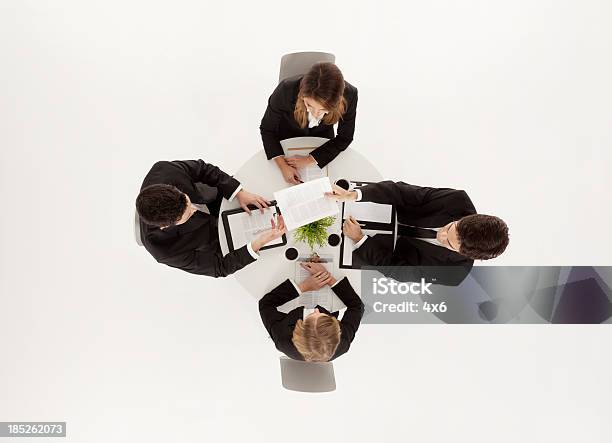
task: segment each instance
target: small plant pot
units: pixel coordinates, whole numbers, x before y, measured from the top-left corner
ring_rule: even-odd
[[[335,217],[329,216],[300,227],[293,234],[296,244],[303,243],[309,247],[310,251],[314,251],[325,246],[328,240],[329,234],[327,230],[332,227],[335,221]]]

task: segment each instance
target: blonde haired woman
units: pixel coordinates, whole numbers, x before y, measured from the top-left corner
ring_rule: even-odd
[[[296,184],[300,182],[299,169],[315,163],[322,168],[349,146],[353,139],[355,124],[357,101],[357,88],[346,82],[339,68],[334,63],[316,63],[307,74],[289,78],[281,81],[270,97],[265,113],[261,121],[260,131],[267,158],[275,161],[286,182]],[[295,156],[285,157],[280,141],[284,139],[301,136],[323,137],[331,139],[314,150],[306,157]],[[338,124],[337,135],[334,134],[334,124]]]
[[[346,277],[338,281],[319,263],[302,263],[303,267],[311,273],[310,277],[298,285],[294,282],[288,279],[264,296],[259,303],[259,307],[261,318],[277,349],[293,359],[315,362],[330,361],[347,352],[358,328],[364,312],[364,305]],[[299,307],[286,314],[278,311],[278,307],[299,296],[303,292],[319,289],[328,284],[334,292],[347,307],[341,321],[337,321],[338,312],[330,313],[320,306],[311,311],[303,307]]]

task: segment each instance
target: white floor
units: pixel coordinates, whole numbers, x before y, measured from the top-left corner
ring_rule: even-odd
[[[347,80],[359,88],[358,122],[353,147],[373,159],[386,177],[418,184],[466,188],[480,212],[501,215],[511,227],[511,246],[494,264],[612,265],[612,213],[610,195],[612,72],[612,6],[607,1],[370,2],[298,3],[292,2],[6,1],[0,7],[0,197],[3,202],[0,236],[0,421],[67,421],[69,442],[136,442],[311,441],[325,436],[338,441],[416,441],[423,442],[610,441],[610,327],[515,326],[362,326],[350,353],[335,362],[338,389],[334,394],[309,396],[284,391],[280,386],[277,355],[258,318],[255,300],[232,279],[214,280],[190,275],[159,265],[132,241],[133,202],[143,177],[155,160],[202,158],[232,172],[261,147],[258,128],[283,53],[302,50],[332,50]]]

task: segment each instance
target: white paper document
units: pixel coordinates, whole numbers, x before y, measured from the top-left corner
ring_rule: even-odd
[[[315,180],[323,177],[327,177],[327,167],[322,169],[315,163],[307,166],[308,167],[298,169],[298,173],[300,178],[303,182],[307,182]],[[297,157],[306,157],[309,155],[300,155]]]
[[[329,285],[327,285],[320,289],[315,291],[304,292],[297,298],[297,306],[303,306],[310,309],[314,308],[318,305],[324,307],[328,310],[332,308],[332,299],[333,293]],[[305,280],[311,275],[308,270],[304,269],[299,263],[309,261],[309,257],[299,257],[295,264],[295,281],[298,285]],[[329,272],[333,272],[333,256],[321,256],[319,261]]]
[[[381,223],[391,223],[392,215],[392,206],[387,204],[382,204],[370,202],[357,202],[351,201],[345,203],[344,210],[344,219],[345,219],[352,215],[356,219],[360,221],[376,222]]]
[[[271,229],[271,220],[276,212],[276,207],[264,208],[264,213],[262,214],[259,209],[255,210],[251,210],[250,216],[245,212],[238,213],[229,215],[227,219],[230,227],[233,245],[234,249],[238,249],[253,240],[265,231]],[[268,245],[281,244],[284,239],[281,237],[266,244]]]
[[[338,204],[334,201],[325,197],[325,192],[331,192],[332,190],[330,181],[328,177],[324,177],[308,182],[292,186],[274,193],[274,197],[283,216],[288,231],[296,229],[301,226],[305,225],[328,216],[336,215],[339,211]]]

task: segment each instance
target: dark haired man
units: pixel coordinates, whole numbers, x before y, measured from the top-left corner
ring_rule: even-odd
[[[496,257],[504,251],[509,243],[508,228],[504,221],[494,216],[479,214],[465,191],[446,188],[422,187],[401,182],[384,181],[379,183],[367,185],[350,192],[336,186],[327,196],[338,201],[367,201],[392,205],[397,209],[398,235],[395,246],[389,236],[381,235],[368,236],[364,235],[358,222],[352,216],[344,222],[343,233],[355,243],[355,254],[366,265],[382,267],[380,271],[399,280],[412,281],[422,278],[444,285],[459,285],[469,273],[476,259],[484,260]],[[386,266],[403,268],[391,268],[385,273]]]
[[[230,200],[237,198],[244,209],[250,213],[249,204],[256,206],[262,210],[270,204],[264,198],[246,191],[238,181],[215,166],[200,160],[189,160],[185,161],[162,161],[155,163],[145,178],[136,201],[136,208],[140,218],[141,239],[144,246],[158,262],[192,273],[217,277],[224,277],[257,260],[259,249],[267,243],[283,235],[285,228],[281,216],[277,224],[271,220],[271,228],[247,245],[223,256],[218,239],[218,218],[221,201],[224,197]]]

